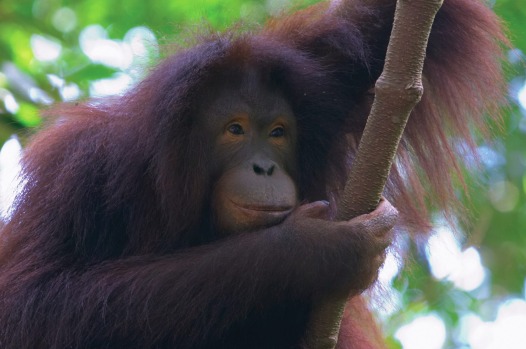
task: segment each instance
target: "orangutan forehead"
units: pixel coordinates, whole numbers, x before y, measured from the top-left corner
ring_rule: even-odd
[[[293,114],[291,107],[288,102],[279,90],[270,86],[266,86],[262,83],[252,80],[243,79],[234,84],[230,82],[224,86],[219,87],[213,98],[205,98],[203,104],[200,108],[202,117],[227,118],[236,115],[245,114],[251,117],[260,118],[258,117],[269,118],[280,117],[292,118]]]

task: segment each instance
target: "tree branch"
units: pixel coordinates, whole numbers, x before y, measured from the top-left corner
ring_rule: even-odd
[[[422,73],[428,40],[434,18],[444,0],[398,0],[393,27],[389,44],[383,72],[375,86],[375,98],[342,198],[337,216],[337,220],[347,220],[372,211],[378,206],[388,175],[407,121],[412,110],[419,101],[423,93]],[[314,310],[307,338],[307,348],[332,349],[336,346],[342,316],[347,300],[346,294],[324,301]],[[375,348],[385,347],[379,340],[365,336]]]

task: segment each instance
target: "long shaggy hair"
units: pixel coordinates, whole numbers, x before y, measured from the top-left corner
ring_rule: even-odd
[[[141,323],[150,330],[128,336],[124,343],[146,347],[205,347],[214,333],[229,330],[229,318],[197,316],[192,328],[181,327],[166,320],[181,310],[184,301],[193,302],[190,291],[229,306],[229,299],[216,299],[215,289],[197,291],[194,284],[179,299],[166,299],[166,309],[158,313],[147,312],[147,302],[161,302],[154,295],[167,282],[179,282],[173,277],[158,275],[158,263],[167,268],[178,261],[184,266],[192,264],[184,259],[186,248],[214,242],[207,215],[211,186],[208,167],[209,145],[196,126],[196,109],[210,90],[221,87],[222,81],[254,70],[266,77],[266,83],[282,92],[291,105],[298,124],[298,184],[301,201],[329,199],[337,203],[373,100],[370,91],[382,70],[394,12],[395,0],[345,1],[336,12],[324,3],[271,21],[257,33],[213,35],[163,61],[146,79],[124,96],[108,100],[58,106],[45,112],[58,118],[37,134],[25,151],[22,177],[26,184],[16,202],[12,216],[3,229],[0,256],[0,345],[4,349],[107,347],[96,338],[111,338],[116,333],[127,333]],[[427,231],[430,227],[426,207],[429,202],[442,209],[449,209],[454,199],[454,184],[461,182],[463,157],[476,154],[474,130],[486,134],[503,100],[504,86],[500,64],[502,43],[506,43],[498,18],[478,0],[445,0],[433,27],[424,68],[425,90],[422,100],[411,115],[384,194],[401,211],[401,223],[413,231]],[[119,304],[118,314],[125,314],[121,320],[105,315],[113,301],[124,294],[131,299]],[[151,265],[152,278],[141,268],[141,279],[134,272],[137,265]],[[245,302],[258,308],[257,294]]]

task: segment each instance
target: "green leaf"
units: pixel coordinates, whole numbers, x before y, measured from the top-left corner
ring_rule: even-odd
[[[39,115],[38,108],[31,104],[27,103],[21,103],[18,111],[15,115],[15,119],[19,122],[26,127],[33,127],[38,126],[41,122],[41,118]]]

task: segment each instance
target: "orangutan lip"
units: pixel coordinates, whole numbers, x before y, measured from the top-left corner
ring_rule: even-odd
[[[270,213],[275,212],[284,213],[292,210],[292,206],[275,206],[253,205],[241,205],[231,200],[230,200],[234,205],[242,209],[247,210],[255,211],[268,212]]]

